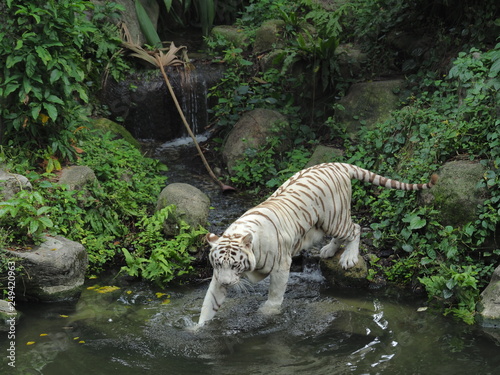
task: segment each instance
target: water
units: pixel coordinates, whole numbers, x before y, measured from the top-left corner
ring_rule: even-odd
[[[128,283],[120,279],[99,280],[98,286],[117,285],[120,289],[99,293],[94,281],[89,283],[77,304],[26,305],[19,309],[25,313],[17,328],[16,371],[0,373],[58,375],[79,374],[136,374],[140,373],[163,374],[311,374],[496,374],[500,368],[499,343],[478,327],[468,327],[432,313],[416,311],[422,303],[400,293],[390,294],[385,291],[338,290],[324,284],[318,270],[305,272],[292,273],[281,315],[267,317],[257,313],[258,306],[266,299],[267,283],[259,284],[246,291],[232,291],[218,314],[207,326],[195,332],[186,329],[197,319],[207,285],[170,287],[162,291],[144,283]]]
[[[367,374],[371,375],[428,374],[450,375],[465,374],[498,374],[500,370],[500,331],[467,326],[430,311],[419,312],[425,301],[397,289],[370,290],[337,288],[326,284],[313,257],[306,266],[295,268],[291,274],[281,314],[273,316],[263,316],[256,311],[267,298],[267,281],[232,291],[216,316],[207,326],[195,332],[189,329],[197,321],[208,283],[160,288],[141,282],[133,282],[113,275],[96,280],[88,280],[79,300],[73,303],[53,304],[30,304],[18,306],[23,315],[16,328],[16,369],[9,367],[6,355],[9,344],[6,332],[0,332],[0,374],[84,375],[173,374],[180,375],[211,374],[307,374],[324,375]],[[156,157],[170,165],[169,182],[188,182],[205,191],[211,197],[210,229],[217,233],[254,203],[252,196],[241,193],[222,195],[218,186],[211,181],[192,148],[171,147],[167,144],[153,151]]]

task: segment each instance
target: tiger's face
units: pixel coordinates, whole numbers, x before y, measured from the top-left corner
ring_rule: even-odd
[[[206,238],[211,247],[209,258],[214,270],[213,277],[222,285],[227,287],[238,284],[243,273],[251,271],[255,268],[255,258],[251,250],[252,234],[244,236],[236,235],[223,235],[221,238],[214,234],[208,234]]]

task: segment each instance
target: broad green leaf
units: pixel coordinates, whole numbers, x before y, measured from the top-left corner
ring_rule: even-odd
[[[63,74],[63,72],[58,69],[55,69],[51,72],[49,80],[51,84],[59,80]]]
[[[39,220],[38,221],[44,225],[46,229],[47,228],[51,228],[53,227],[53,223],[51,219],[47,217],[41,217],[37,219]]]
[[[161,47],[161,40],[158,35],[156,30],[149,16],[139,0],[135,0],[135,7],[140,26],[143,33],[146,38],[147,42],[155,47]]]
[[[49,103],[43,103],[43,107],[47,112],[48,116],[54,121],[58,120],[57,119],[58,113],[57,108],[53,105]]]
[[[39,227],[39,222],[36,220],[31,220],[29,223],[29,231],[31,234],[35,234],[38,231]]]
[[[426,224],[426,220],[421,218],[417,215],[416,215],[412,217],[410,223],[410,229],[413,230],[419,229],[425,226]]]
[[[48,51],[43,47],[41,46],[36,46],[35,49],[38,55],[44,64],[47,65],[47,64],[52,58],[52,57]]]

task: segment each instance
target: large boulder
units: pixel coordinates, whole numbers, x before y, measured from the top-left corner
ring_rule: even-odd
[[[389,119],[392,111],[398,108],[400,100],[397,94],[405,81],[397,79],[393,80],[366,82],[353,84],[348,91],[347,95],[338,102],[346,109],[337,114],[337,120],[345,126],[346,131],[350,134],[352,138],[356,138],[356,134],[362,127],[367,126],[369,127],[377,123],[383,122]]]
[[[197,188],[191,185],[183,183],[173,183],[166,186],[162,191],[159,196],[156,209],[158,210],[171,205],[176,205],[176,211],[174,216],[168,218],[164,224],[164,233],[168,236],[173,236],[178,234],[178,224],[179,220],[185,221],[192,227],[197,228],[200,226],[205,227],[207,223],[210,206],[210,200],[207,195]]]
[[[490,283],[482,293],[481,296],[481,300],[478,306],[478,322],[485,327],[491,327],[500,328],[500,266],[498,266],[493,273]]]
[[[230,173],[238,161],[245,158],[247,150],[252,149],[256,149],[267,144],[268,137],[277,133],[276,131],[280,129],[285,130],[289,125],[285,117],[277,111],[266,109],[255,109],[244,114],[235,125],[228,136],[223,148],[222,153],[223,159],[227,166]]]
[[[482,180],[485,172],[485,167],[479,163],[466,160],[458,160],[445,163],[439,172],[439,178],[438,182],[432,189],[428,190],[422,191],[421,198],[425,204],[432,202],[437,206],[440,212],[440,220],[444,225],[460,226],[477,219],[477,209],[478,205],[482,204],[488,195],[488,190],[484,187],[478,187],[478,183]]]
[[[17,193],[21,190],[27,189],[31,190],[32,186],[28,179],[22,175],[5,172],[4,170],[0,169],[0,200],[8,200],[12,198]]]
[[[70,300],[77,298],[81,291],[88,263],[87,253],[83,245],[59,236],[51,236],[47,235],[44,243],[29,250],[23,251],[9,251],[9,257],[16,258],[25,271],[23,279],[16,282],[16,299],[21,300],[30,300],[46,302],[56,302]]]

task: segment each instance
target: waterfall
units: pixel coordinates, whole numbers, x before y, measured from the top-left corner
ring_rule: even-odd
[[[157,69],[131,75],[121,82],[111,82],[107,84],[101,95],[103,103],[107,105],[112,119],[120,122],[138,139],[164,142],[188,135],[164,81],[158,69]],[[200,62],[189,69],[167,67],[167,73],[175,93],[194,134],[201,134],[209,124],[208,110],[214,105],[208,96],[208,90],[222,78],[222,66]]]

